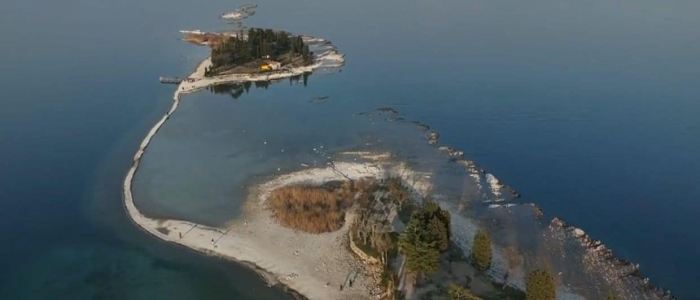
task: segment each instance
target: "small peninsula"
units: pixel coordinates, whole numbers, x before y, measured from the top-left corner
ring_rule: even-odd
[[[225,196],[225,201],[243,204],[239,215],[226,215],[223,224],[208,225],[188,220],[149,216],[141,211],[135,202],[132,189],[134,178],[153,138],[178,108],[182,95],[229,84],[271,83],[287,77],[305,76],[317,70],[336,70],[344,65],[346,59],[330,41],[306,35],[296,35],[280,30],[256,28],[239,28],[222,32],[182,31],[184,41],[209,48],[210,53],[189,76],[165,82],[178,84],[174,94],[172,107],[149,131],[137,151],[123,183],[125,209],[136,225],[157,238],[184,246],[202,253],[241,263],[257,271],[268,283],[289,292],[297,299],[339,300],[374,299],[428,299],[461,300],[497,299],[578,300],[587,298],[567,283],[569,274],[555,273],[547,256],[530,255],[516,244],[523,240],[537,247],[554,245],[559,252],[544,250],[547,254],[555,253],[557,259],[567,257],[563,244],[572,242],[585,246],[584,258],[587,266],[608,270],[608,284],[597,286],[633,286],[639,293],[630,297],[607,291],[609,299],[642,299],[635,295],[652,295],[648,299],[670,299],[664,292],[652,287],[635,275],[638,268],[618,259],[599,241],[592,240],[582,230],[570,226],[556,218],[542,231],[538,231],[543,213],[535,204],[517,202],[521,195],[465,158],[463,152],[439,143],[439,134],[423,123],[414,122],[425,134],[421,143],[430,145],[432,153],[464,177],[458,189],[473,189],[473,200],[460,196],[459,201],[449,202],[439,192],[436,168],[422,169],[416,164],[385,149],[359,148],[343,149],[326,155],[321,163],[309,165],[293,159],[295,168],[251,180],[240,187],[247,193],[236,197]],[[357,115],[406,122],[395,108],[385,107]],[[525,233],[506,241],[495,233],[509,226],[525,227]],[[252,15],[254,6],[248,5],[220,18],[239,20]],[[473,215],[465,215],[465,206],[476,205]],[[329,96],[313,97],[310,102],[327,100]],[[481,220],[472,219],[477,213],[485,217]]]

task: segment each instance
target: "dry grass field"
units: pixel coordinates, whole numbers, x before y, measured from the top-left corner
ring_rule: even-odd
[[[319,233],[336,231],[342,227],[345,221],[345,211],[358,200],[365,198],[374,185],[374,179],[363,179],[356,181],[339,181],[329,182],[321,186],[290,186],[282,187],[272,191],[267,201],[267,209],[271,211],[274,218],[283,226],[310,233]]]

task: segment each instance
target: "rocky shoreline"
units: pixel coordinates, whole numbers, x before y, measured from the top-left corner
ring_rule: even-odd
[[[554,217],[550,222],[550,228],[557,230],[570,237],[577,239],[586,252],[584,259],[591,265],[608,273],[607,279],[613,284],[621,284],[639,287],[647,294],[625,295],[631,299],[651,299],[676,300],[677,298],[672,295],[671,292],[660,287],[653,285],[648,277],[643,277],[639,271],[640,265],[615,256],[611,249],[607,248],[600,240],[596,240],[592,238],[581,229],[570,225],[558,217]]]
[[[615,256],[612,251],[604,245],[602,241],[593,239],[581,229],[568,224],[560,218],[554,217],[547,225],[554,233],[558,233],[562,239],[569,238],[577,240],[585,251],[584,258],[584,265],[591,269],[603,274],[605,280],[613,286],[625,287],[625,294],[617,295],[618,299],[636,300],[640,299],[659,300],[678,300],[670,291],[651,284],[650,279],[640,274],[640,265]],[[429,126],[417,121],[409,121],[417,126],[426,133],[425,137],[428,144],[437,147],[439,151],[445,154],[454,162],[466,166],[472,174],[476,173],[488,175],[483,168],[478,167],[474,162],[465,158],[464,152],[449,146],[441,146],[439,142],[440,134]],[[507,201],[490,204],[490,207],[508,207],[516,205],[528,205],[532,206],[534,216],[538,219],[544,214],[541,208],[533,203],[514,203],[510,201],[521,198],[521,194],[508,185],[498,183],[501,189],[506,190],[512,199]],[[397,118],[400,113],[392,108],[382,108],[375,111],[381,114],[389,114],[388,121],[403,121],[403,118]]]

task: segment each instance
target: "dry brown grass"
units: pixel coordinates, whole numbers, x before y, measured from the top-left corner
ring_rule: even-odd
[[[404,185],[401,178],[396,177],[392,177],[387,180],[386,185],[387,188],[390,193],[391,197],[395,199],[401,209],[405,203],[409,201],[411,196],[408,190]]]
[[[354,203],[355,195],[371,186],[368,180],[363,179],[358,181],[329,182],[321,186],[292,186],[282,187],[272,191],[267,201],[267,208],[271,211],[274,218],[283,226],[310,233],[316,233],[331,232],[339,229],[344,225],[346,209]]]
[[[191,33],[187,33],[183,35],[183,39],[191,43],[199,45],[206,43],[212,48],[224,42],[230,38],[229,36],[211,33],[197,34]]]

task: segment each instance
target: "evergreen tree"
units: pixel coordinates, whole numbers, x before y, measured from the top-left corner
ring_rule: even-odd
[[[526,277],[526,300],[556,300],[556,291],[554,279],[548,270],[534,270],[529,273]]]
[[[446,229],[446,225],[436,216],[433,216],[430,220],[428,224],[428,228],[431,232],[437,238],[436,242],[437,244],[438,250],[443,251],[447,250],[449,246],[449,238],[448,233]]]
[[[302,49],[302,57],[304,62],[307,63],[311,61],[310,53],[308,45],[304,45]]]
[[[492,258],[491,239],[490,235],[486,232],[482,230],[478,230],[474,237],[472,253],[472,257],[474,266],[479,270],[484,271],[490,268]]]
[[[414,272],[420,275],[426,275],[437,271],[439,264],[439,252],[435,244],[435,241],[431,239],[431,236],[425,234],[422,222],[420,219],[420,214],[415,213],[406,229],[399,239],[399,248],[406,257],[406,269],[410,272]]]
[[[449,212],[441,210],[435,201],[426,200],[421,208],[413,213],[405,231],[401,235],[399,239],[399,248],[406,257],[406,267],[411,272],[416,272],[420,275],[424,275],[432,273],[438,269],[440,252],[446,250],[449,245],[449,224],[444,223],[445,216],[449,216]]]
[[[285,32],[266,29],[252,28],[247,31],[247,37],[239,36],[226,38],[212,47],[211,52],[211,59],[213,67],[204,75],[211,76],[216,75],[215,70],[219,71],[229,69],[234,66],[243,65],[268,56],[272,59],[278,59],[283,55],[289,55],[291,61],[301,56],[305,64],[312,60],[312,54],[309,50],[308,45],[305,45],[301,36],[292,36]]]

